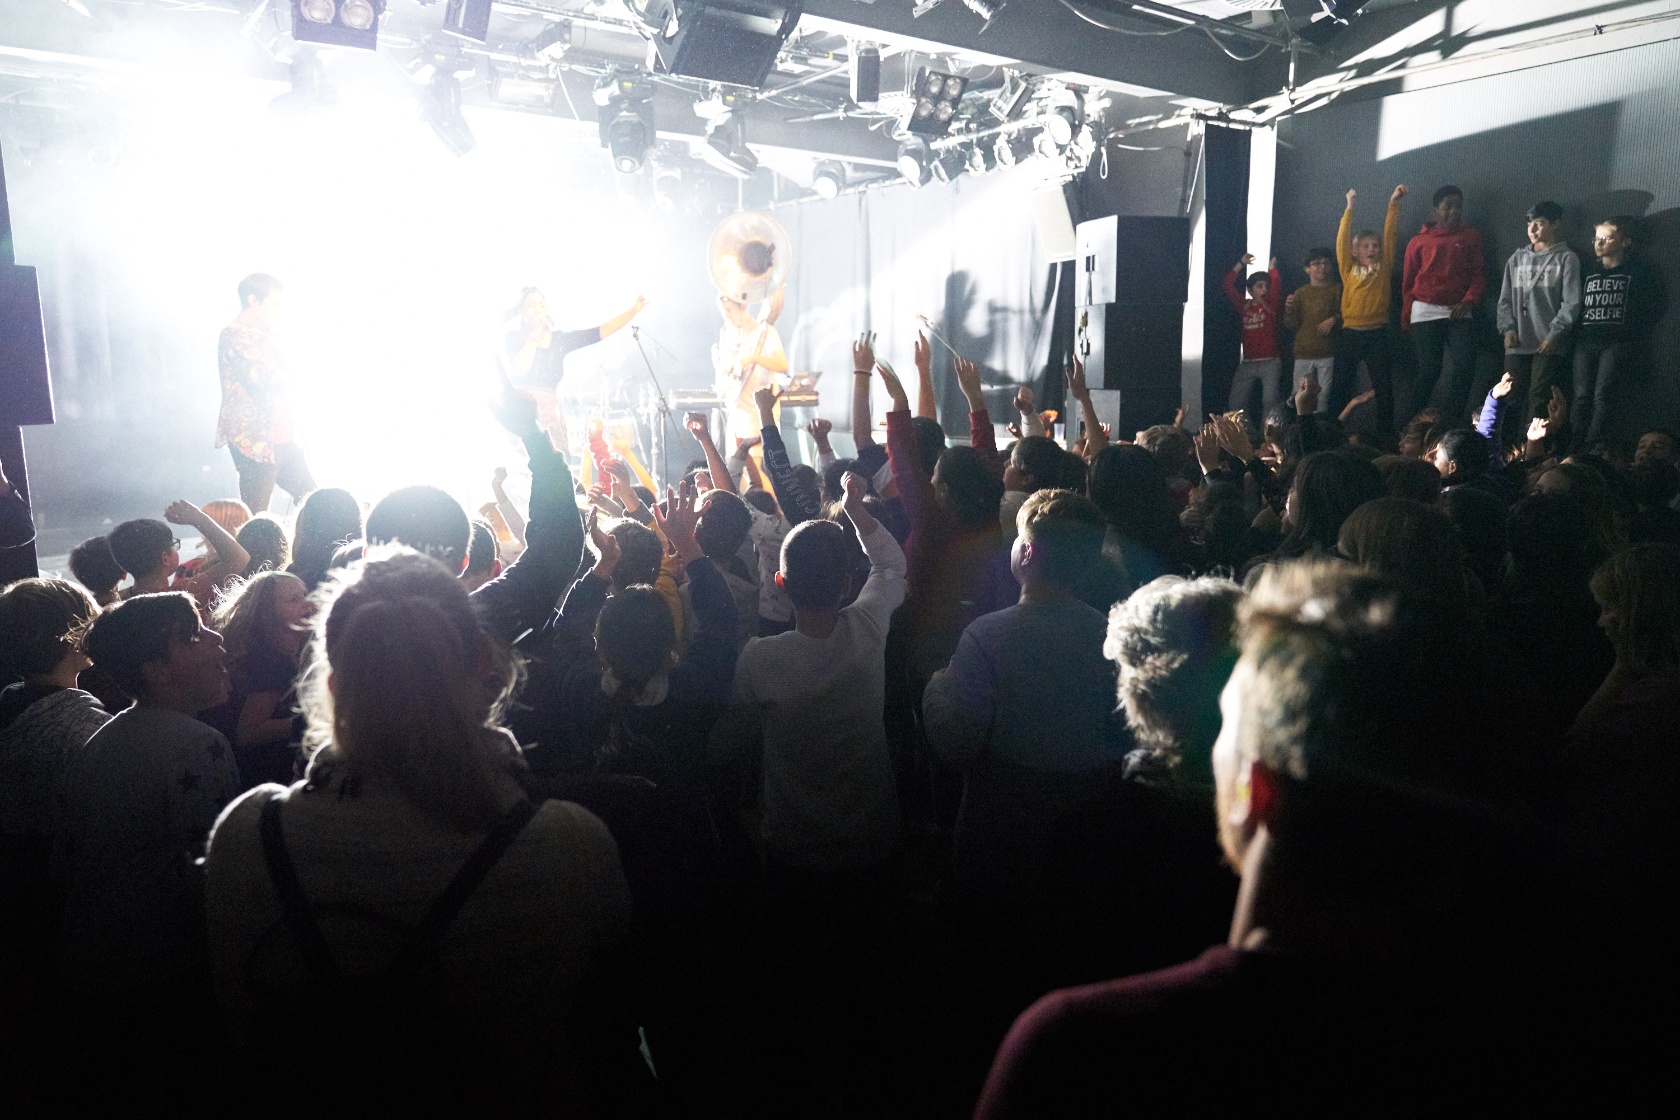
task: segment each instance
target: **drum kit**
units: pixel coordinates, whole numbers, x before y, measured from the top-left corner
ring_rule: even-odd
[[[788,277],[792,259],[791,241],[785,228],[769,214],[743,210],[727,218],[712,234],[707,251],[707,271],[727,312],[730,305],[742,311],[758,305],[757,330],[748,328],[746,345],[722,346],[731,329],[727,324],[713,350],[714,383],[710,388],[673,390],[668,396],[659,382],[636,329],[631,327],[647,373],[646,383],[635,392],[633,401],[625,399],[626,385],[591,411],[587,401],[568,415],[604,417],[610,446],[640,451],[659,467],[660,481],[670,481],[669,443],[681,426],[671,413],[698,411],[709,413],[714,433],[725,423],[731,431],[758,430],[754,390],[769,384],[779,390],[778,411],[799,410],[798,422],[816,414],[818,372],[775,374],[755,366],[742,366],[741,357],[758,352],[780,311],[782,290]],[[602,398],[609,397],[602,382]]]

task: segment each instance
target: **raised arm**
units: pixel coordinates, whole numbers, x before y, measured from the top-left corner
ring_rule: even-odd
[[[968,407],[971,445],[985,457],[988,464],[996,471],[1001,470],[993,427],[985,402],[978,368],[974,363],[964,358],[958,358],[956,362],[956,375]]]
[[[1088,385],[1082,360],[1076,354],[1066,376],[1069,397],[1078,401],[1085,429],[1084,440],[1084,457],[1088,463],[1108,444],[1108,438],[1097,415]]]
[[[175,525],[190,525],[199,530],[207,545],[215,551],[217,563],[199,574],[208,583],[213,584],[243,572],[249,562],[249,555],[236,539],[194,504],[185,500],[176,500],[165,509],[165,520]]]
[[[1346,206],[1339,224],[1336,243],[1336,251],[1338,268],[1344,284],[1344,292],[1354,264],[1352,253],[1352,226],[1354,207],[1357,195],[1356,190],[1350,189],[1346,196]]]
[[[1013,405],[1019,414],[1022,434],[1029,436],[1045,436],[1046,430],[1042,415],[1037,411],[1034,391],[1028,384],[1018,387]]]
[[[870,379],[873,375],[875,361],[873,346],[875,335],[871,332],[865,332],[853,346],[853,375],[851,420],[853,440],[859,454],[866,447],[875,445],[872,427],[870,392]]]
[[[598,328],[600,338],[604,339],[623,329],[646,307],[648,302],[645,297],[638,296],[634,303],[622,313],[601,323]]]
[[[754,395],[760,416],[764,468],[769,475],[773,489],[788,521],[792,525],[822,518],[821,496],[810,489],[795,473],[774,416],[775,390],[761,387]]]
[[[816,447],[819,471],[825,470],[837,461],[837,457],[832,448],[830,441],[830,434],[832,430],[832,422],[819,416],[808,422],[806,429]]]
[[[917,388],[916,416],[937,420],[937,400],[931,373],[931,347],[924,333],[918,332],[913,352],[918,379]]]
[[[1503,399],[1514,387],[1513,375],[1507,371],[1487,395],[1480,410],[1474,426],[1476,431],[1485,438],[1493,439],[1498,428],[1499,411],[1503,406]]]
[[[507,473],[505,467],[497,467],[493,473],[491,486],[495,502],[495,508],[503,520],[510,534],[523,550],[526,544],[525,530],[526,526],[524,519],[506,493],[505,484]]]
[[[888,453],[895,483],[913,531],[931,511],[934,496],[929,472],[922,464],[907,396],[901,383],[889,366],[878,362],[877,367],[892,399],[893,407],[887,416]]]
[[[509,432],[519,437],[526,447],[532,478],[526,533],[527,547],[518,560],[498,577],[479,588],[472,597],[489,632],[510,643],[529,630],[541,628],[553,618],[554,606],[579,566],[584,547],[584,530],[576,502],[572,476],[563,456],[555,451],[547,435],[537,427],[535,401],[514,389],[504,376],[491,411]]]
[[[731,470],[716,446],[709,429],[709,420],[705,412],[692,411],[685,414],[684,424],[700,445],[706,459],[708,471],[711,475],[714,488],[733,491],[737,488],[733,484],[736,476]]]
[[[891,534],[868,511],[865,501],[868,491],[867,479],[849,471],[843,480],[845,490],[844,511],[856,530],[860,542],[871,564],[870,575],[850,610],[862,612],[875,623],[883,640],[892,613],[904,599],[908,566],[904,551]]]

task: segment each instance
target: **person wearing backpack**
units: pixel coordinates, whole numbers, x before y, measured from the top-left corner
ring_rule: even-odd
[[[206,908],[217,997],[267,1107],[448,1111],[504,1116],[533,1112],[542,1101],[586,1096],[593,1054],[610,1031],[570,1028],[581,986],[589,987],[628,926],[630,899],[615,842],[599,819],[570,801],[530,802],[521,784],[522,758],[497,718],[517,679],[511,655],[485,632],[460,582],[437,561],[398,546],[381,546],[331,586],[316,622],[316,663],[305,672],[301,693],[314,753],[305,780],[288,788],[261,784],[228,807],[212,832],[206,864]]]

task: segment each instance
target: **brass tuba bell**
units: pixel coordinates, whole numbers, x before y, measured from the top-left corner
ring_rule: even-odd
[[[786,281],[791,264],[791,241],[784,227],[770,215],[756,211],[740,211],[725,219],[713,234],[708,249],[708,273],[722,295],[744,305],[761,302],[779,290]]]

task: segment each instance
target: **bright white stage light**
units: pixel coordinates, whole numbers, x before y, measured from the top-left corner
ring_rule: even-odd
[[[332,22],[335,12],[335,5],[333,0],[300,0],[299,9],[305,19],[318,24],[327,24]]]
[[[376,16],[375,10],[370,0],[341,0],[339,7],[339,18],[345,26],[358,31],[365,31],[373,26]]]

